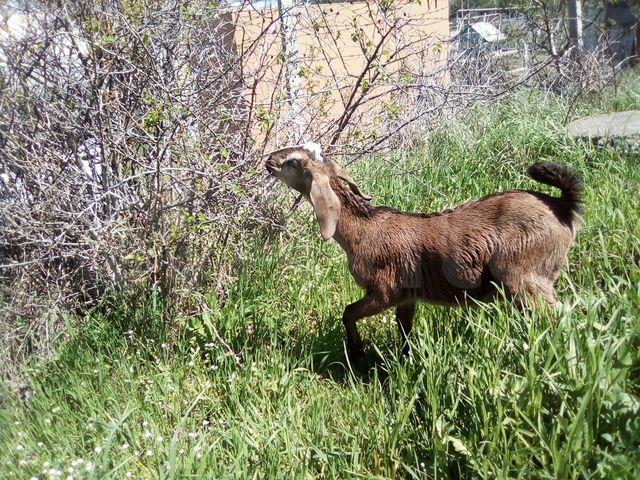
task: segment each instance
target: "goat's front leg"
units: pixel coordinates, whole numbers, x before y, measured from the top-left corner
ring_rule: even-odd
[[[416,302],[399,305],[396,310],[396,319],[403,343],[402,354],[404,356],[408,355],[410,350],[408,342],[408,337],[411,331],[413,325],[413,321],[416,309]]]
[[[355,361],[360,361],[364,356],[364,352],[361,338],[357,328],[356,323],[360,319],[380,313],[389,306],[383,302],[377,297],[368,293],[365,297],[351,304],[346,307],[343,315],[342,320],[346,330],[348,350],[350,358]]]

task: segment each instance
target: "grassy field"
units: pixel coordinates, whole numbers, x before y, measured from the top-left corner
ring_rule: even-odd
[[[361,294],[348,274],[345,256],[335,242],[323,243],[308,207],[299,209],[279,236],[269,240],[257,239],[224,305],[218,305],[213,294],[205,291],[194,311],[168,316],[152,294],[131,309],[116,301],[89,317],[56,347],[55,359],[31,365],[29,401],[23,402],[5,390],[0,407],[0,478],[439,478],[640,478],[640,155],[590,147],[563,137],[560,126],[570,103],[530,92],[488,108],[470,111],[465,120],[442,126],[425,137],[423,148],[362,162],[352,172],[376,203],[407,210],[436,211],[499,190],[518,188],[544,189],[523,175],[528,165],[543,158],[570,165],[584,177],[586,202],[583,226],[556,291],[561,304],[552,323],[543,312],[520,312],[504,302],[467,311],[425,306],[419,308],[413,336],[413,357],[399,362],[400,343],[391,313],[361,322],[370,370],[352,373],[344,355],[342,309]],[[578,102],[574,115],[610,108],[640,108],[640,86],[628,86],[604,103]],[[288,204],[295,198],[282,187],[281,202]]]

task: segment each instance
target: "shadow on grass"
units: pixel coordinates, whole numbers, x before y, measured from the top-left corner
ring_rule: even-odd
[[[320,380],[329,380],[345,387],[350,386],[355,382],[370,383],[375,379],[383,380],[388,377],[387,368],[390,358],[384,359],[372,342],[365,342],[366,353],[364,359],[356,364],[352,363],[347,354],[344,329],[341,322],[328,318],[319,322],[316,328],[301,331],[297,329],[286,331],[276,329],[272,326],[255,327],[255,331],[249,336],[237,326],[232,329],[219,328],[218,332],[220,336],[227,339],[232,350],[240,354],[245,360],[260,356],[260,352],[276,350],[286,358],[285,362],[292,368],[303,368],[315,373]],[[398,342],[398,354],[401,348]]]
[[[329,379],[339,384],[346,386],[355,380],[365,383],[370,383],[376,379],[383,382],[388,378],[388,359],[383,358],[378,349],[372,344],[365,344],[365,357],[357,362],[353,362],[348,355],[343,328],[337,326],[325,331],[321,331],[307,339],[311,343],[308,348],[309,368],[321,377]]]

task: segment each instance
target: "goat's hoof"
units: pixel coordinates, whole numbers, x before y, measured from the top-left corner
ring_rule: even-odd
[[[400,359],[403,363],[407,361],[409,358],[411,354],[411,350],[409,346],[405,346],[402,350]]]
[[[364,364],[365,354],[364,350],[362,345],[356,345],[354,346],[349,346],[348,353],[349,351],[349,360],[354,367],[359,368]]]

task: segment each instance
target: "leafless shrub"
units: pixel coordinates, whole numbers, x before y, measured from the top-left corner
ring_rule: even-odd
[[[268,211],[256,205],[261,186],[254,172],[256,157],[247,123],[248,112],[241,98],[243,86],[238,57],[221,40],[227,27],[206,3],[158,2],[26,2],[18,12],[20,24],[4,37],[0,51],[2,82],[0,113],[2,191],[0,201],[0,271],[4,282],[3,338],[18,330],[32,339],[50,339],[62,326],[49,318],[55,312],[94,304],[103,292],[132,285],[152,287],[166,293],[200,284],[211,271],[214,284],[225,276],[226,260],[241,245],[246,225],[269,220]],[[15,357],[22,344],[11,340],[4,348],[7,357]]]

